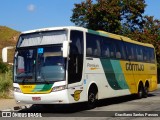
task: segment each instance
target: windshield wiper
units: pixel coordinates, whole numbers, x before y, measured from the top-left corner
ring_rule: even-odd
[[[51,83],[45,79],[44,75],[40,75],[43,77],[40,78],[41,82],[45,82],[47,84]]]
[[[28,72],[24,72],[26,73],[21,73],[16,76],[16,78],[21,79],[22,79],[22,83],[25,83],[23,82],[27,80],[28,82],[28,79],[32,78],[32,76],[28,74],[30,73]]]
[[[28,81],[27,77],[24,77],[22,81],[23,84],[25,82],[23,81]]]
[[[44,79],[43,81],[47,84],[51,83],[50,82]]]

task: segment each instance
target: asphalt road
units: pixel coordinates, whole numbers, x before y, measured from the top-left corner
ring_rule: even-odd
[[[15,112],[15,116],[17,114],[34,116],[33,115],[41,116],[43,117],[34,118],[31,119],[41,120],[51,120],[55,119],[62,120],[62,119],[69,120],[75,119],[84,120],[94,120],[98,119],[107,120],[105,119],[114,120],[112,119],[128,120],[132,119],[133,120],[148,120],[152,119],[159,120],[160,118],[160,89],[156,91],[149,94],[148,98],[136,99],[135,96],[126,96],[113,98],[101,100],[98,103],[96,108],[90,110],[85,107],[85,103],[77,104],[69,106],[65,105],[58,105],[50,106],[52,105],[47,106],[37,105],[32,105],[29,109],[25,109],[21,110]],[[30,119],[32,118],[22,118],[18,117],[18,119],[22,120],[26,119]],[[13,117],[12,120],[17,120],[17,117]],[[36,114],[31,114],[33,113],[38,113]],[[155,116],[156,117],[151,117],[151,116]]]

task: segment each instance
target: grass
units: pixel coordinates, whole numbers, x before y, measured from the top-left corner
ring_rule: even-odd
[[[5,26],[0,26],[0,57],[1,59],[2,49],[3,48],[7,46],[15,46],[19,35],[20,33],[20,32]],[[14,50],[13,49],[9,51],[8,54],[8,62],[12,63],[13,61],[14,54]]]
[[[0,35],[1,41],[6,42],[4,41],[9,42],[13,41],[14,43],[14,37],[16,37],[19,33],[19,32],[15,30],[5,26],[0,26]]]
[[[10,98],[10,93],[13,88],[12,85],[13,87],[12,83],[13,85],[12,78],[12,70],[10,69],[7,73],[3,73],[3,75],[1,72],[0,77],[0,98]]]

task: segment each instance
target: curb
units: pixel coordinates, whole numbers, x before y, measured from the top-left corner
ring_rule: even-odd
[[[3,110],[0,110],[0,112],[7,111],[17,111],[23,109],[27,109],[31,107],[32,105],[30,103],[29,105],[17,106],[15,106],[15,107]]]

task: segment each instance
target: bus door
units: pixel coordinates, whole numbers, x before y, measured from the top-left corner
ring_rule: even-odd
[[[78,31],[74,30],[72,30],[70,36],[71,43],[70,44],[70,50],[69,54],[68,67],[68,88],[74,87],[81,86],[83,82],[82,79],[83,65],[84,51],[83,36],[83,32]]]

